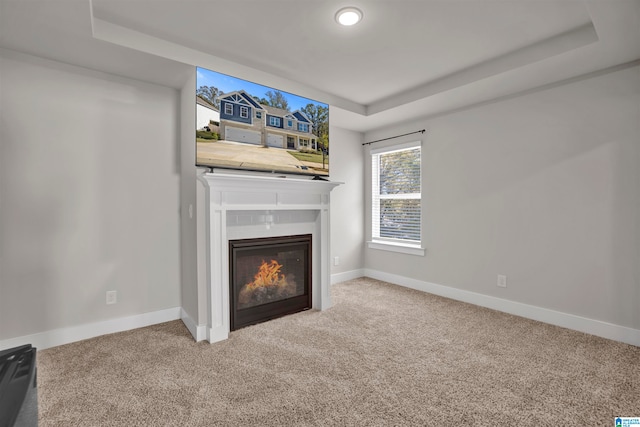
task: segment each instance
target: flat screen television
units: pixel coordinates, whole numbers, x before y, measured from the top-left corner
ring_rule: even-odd
[[[213,168],[313,176],[321,178],[329,175],[329,105],[206,69],[198,67],[196,83],[196,165]]]

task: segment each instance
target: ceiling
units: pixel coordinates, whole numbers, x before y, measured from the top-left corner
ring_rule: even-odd
[[[0,47],[118,75],[180,88],[192,74],[194,64],[331,104],[331,125],[364,132],[391,124],[444,113],[553,84],[637,61],[640,57],[640,0],[242,0],[0,0]],[[363,10],[364,21],[352,27],[341,27],[334,20],[335,11],[345,6],[355,6]]]

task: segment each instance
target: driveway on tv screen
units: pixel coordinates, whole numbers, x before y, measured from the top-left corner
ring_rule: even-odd
[[[225,168],[238,168],[271,171],[275,169],[282,172],[318,174],[328,174],[321,163],[305,162],[301,161],[289,154],[287,149],[283,149],[271,147],[256,146],[239,142],[219,140],[218,141],[197,143],[197,164]]]

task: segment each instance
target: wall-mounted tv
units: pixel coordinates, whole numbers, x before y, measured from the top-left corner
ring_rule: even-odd
[[[289,174],[296,174],[320,177],[329,176],[329,105],[199,67],[196,82],[196,165],[214,168]]]

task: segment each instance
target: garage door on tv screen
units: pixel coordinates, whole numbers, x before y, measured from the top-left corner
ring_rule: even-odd
[[[196,99],[196,165],[216,168],[318,176],[329,176],[329,105],[202,68],[197,68]]]

